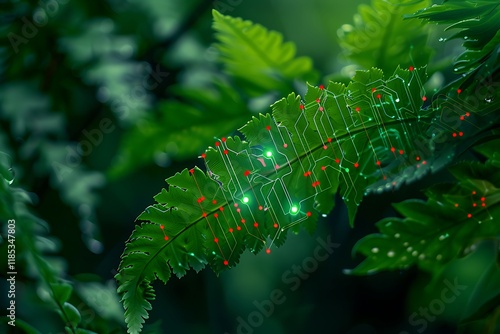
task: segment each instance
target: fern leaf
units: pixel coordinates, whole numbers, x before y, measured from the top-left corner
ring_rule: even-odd
[[[274,90],[278,90],[284,93],[291,91],[290,83],[296,80],[306,81],[313,80],[316,76],[313,70],[311,58],[305,57],[295,58],[296,48],[292,42],[283,43],[283,36],[275,31],[269,31],[261,25],[229,16],[225,16],[213,9],[214,22],[213,26],[216,32],[216,37],[219,42],[217,46],[221,53],[222,59],[228,73],[235,78],[242,81],[244,87],[255,94],[264,93]]]
[[[466,50],[456,59],[454,71],[458,74],[468,74],[483,80],[491,75],[496,76],[489,81],[491,82],[482,83],[481,86],[490,86],[496,80],[499,63],[497,55],[499,51],[500,43],[500,3],[492,1],[474,1],[452,0],[443,2],[441,5],[436,5],[422,9],[413,15],[407,16],[441,24],[449,24],[446,30],[455,29],[460,29],[447,40],[458,39],[464,39],[463,45]],[[462,89],[471,84],[471,80],[466,78]],[[496,87],[490,87],[491,91]]]
[[[407,218],[389,218],[381,220],[376,224],[381,234],[372,234],[362,239],[355,245],[353,252],[361,253],[367,257],[361,264],[349,272],[353,274],[362,275],[383,270],[399,270],[416,264],[423,269],[431,271],[437,269],[445,263],[467,252],[470,246],[482,239],[497,238],[500,233],[500,205],[500,172],[498,161],[490,160],[483,164],[476,162],[463,162],[449,169],[457,180],[455,184],[443,184],[435,186],[426,191],[428,201],[410,200],[394,205],[397,210]],[[483,150],[491,152],[491,147],[499,148],[500,140],[496,140],[494,144]]]
[[[417,156],[413,141],[429,128],[431,111],[421,109],[425,69],[412,69],[408,70],[398,69],[389,79],[384,79],[382,71],[376,69],[358,72],[349,86],[332,82],[326,87],[309,87],[304,101],[293,93],[273,105],[273,113],[255,117],[240,129],[246,140],[237,136],[218,139],[202,156],[205,162],[206,173],[197,168],[182,171],[167,180],[168,190],[163,189],[155,198],[157,203],[147,208],[137,219],[145,222],[136,228],[127,244],[117,277],[130,333],[139,332],[155,295],[150,284],[158,278],[166,284],[172,272],[180,278],[190,267],[200,271],[208,263],[216,274],[237,264],[241,253],[246,249],[257,252],[265,248],[269,254],[272,247],[281,245],[285,240],[288,229],[297,232],[300,226],[311,232],[315,230],[318,213],[328,214],[333,206],[333,196],[339,191],[348,207],[351,225],[358,206],[368,186],[377,182],[384,182],[384,188],[393,187],[422,175],[431,164],[432,152],[427,156]]]
[[[423,66],[427,64],[432,51],[427,45],[427,40],[429,27],[423,25],[416,20],[405,20],[404,15],[413,13],[429,5],[432,1],[426,0],[409,0],[399,1],[371,0],[371,6],[363,4],[359,6],[353,25],[344,24],[338,32],[340,44],[348,58],[365,68],[378,67],[384,71],[393,70],[393,63]]]

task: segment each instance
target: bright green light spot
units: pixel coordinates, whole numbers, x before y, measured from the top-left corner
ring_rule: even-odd
[[[345,168],[345,172],[349,173],[349,168]]]
[[[267,151],[266,154],[267,157],[272,157],[272,155],[273,155],[271,151]]]
[[[291,207],[291,213],[293,214],[297,214],[299,210],[298,207],[294,205],[294,206]]]
[[[248,203],[249,202],[249,198],[248,197],[244,197],[243,199],[243,203]]]

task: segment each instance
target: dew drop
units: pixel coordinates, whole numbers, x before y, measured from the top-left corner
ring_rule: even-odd
[[[418,256],[419,260],[424,260],[425,258],[425,254],[420,254],[419,258]]]
[[[394,238],[399,238],[400,236],[399,232],[398,234],[397,232],[394,236]]]
[[[394,257],[395,254],[394,251],[389,251],[387,254],[388,257]]]
[[[372,250],[372,253],[378,253],[379,251],[380,250],[376,247],[372,248],[371,252]]]
[[[436,257],[436,260],[440,261],[442,259],[442,255],[440,254],[439,253]]]
[[[412,254],[412,256],[417,256],[418,254],[418,252],[417,251],[413,251]]]

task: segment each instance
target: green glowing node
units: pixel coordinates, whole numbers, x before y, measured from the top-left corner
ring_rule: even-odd
[[[349,173],[347,172],[349,172],[349,168],[345,168],[345,172]]]
[[[248,197],[244,197],[243,199],[243,203],[248,203],[249,202],[249,198]]]
[[[267,157],[272,157],[272,155],[273,155],[271,151],[267,151],[266,154]]]
[[[291,213],[294,214],[298,213],[299,210],[297,206],[296,207],[295,205],[291,207]]]

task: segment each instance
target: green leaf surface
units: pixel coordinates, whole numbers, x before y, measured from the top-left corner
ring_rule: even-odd
[[[296,46],[291,42],[283,42],[283,36],[275,31],[270,31],[258,24],[229,16],[223,15],[213,9],[215,35],[218,41],[217,46],[221,54],[221,59],[225,66],[226,72],[241,82],[242,87],[246,87],[248,92],[255,94],[266,93],[273,90],[277,90],[285,94],[292,89],[291,83],[295,80],[308,81],[316,78],[311,59],[307,57],[296,57]]]
[[[376,224],[380,233],[366,236],[355,245],[353,252],[363,254],[367,258],[349,273],[359,275],[369,274],[384,270],[397,270],[407,268],[412,265],[417,265],[424,270],[433,271],[449,261],[464,254],[469,246],[485,238],[497,238],[500,233],[500,227],[497,223],[500,218],[500,169],[489,162],[482,164],[475,162],[463,162],[449,169],[458,181],[454,184],[440,184],[432,187],[426,191],[428,201],[408,200],[393,206],[406,218],[386,218]]]
[[[431,1],[426,0],[422,1],[409,0],[399,1],[371,0],[371,5],[359,5],[358,12],[354,17],[354,24],[343,24],[338,32],[340,44],[347,58],[367,69],[376,66],[385,72],[393,70],[395,64],[402,66],[423,66],[427,64],[432,51],[427,45],[427,40],[430,29],[417,20],[405,20],[404,15],[413,13],[429,5]]]

